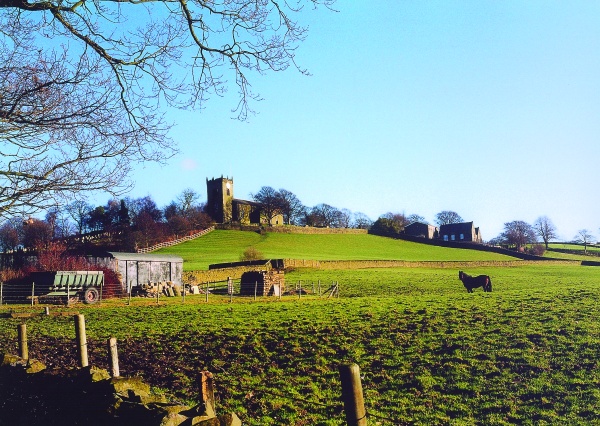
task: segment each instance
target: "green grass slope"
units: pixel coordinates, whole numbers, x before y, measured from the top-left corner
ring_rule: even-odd
[[[184,270],[200,270],[207,269],[209,264],[239,261],[244,250],[249,247],[255,247],[267,258],[279,258],[325,260],[394,260],[417,261],[450,261],[515,260],[511,256],[466,249],[457,249],[434,246],[364,234],[355,235],[349,234],[319,234],[315,235],[303,234],[268,233],[264,235],[252,232],[216,230],[203,237],[161,250],[157,253],[178,255],[184,258]]]

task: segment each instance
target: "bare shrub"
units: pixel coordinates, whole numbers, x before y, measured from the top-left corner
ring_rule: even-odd
[[[52,271],[65,270],[69,271],[86,270],[90,267],[89,263],[85,257],[68,255],[66,245],[59,242],[52,242],[42,246],[37,246],[38,256],[38,261],[37,268],[41,271]]]
[[[243,261],[260,260],[264,259],[264,254],[254,247],[248,247],[243,253],[240,257],[240,260]]]
[[[530,250],[530,254],[532,254],[538,256],[543,256],[545,252],[545,248],[544,245],[540,244],[535,244],[531,246]]]

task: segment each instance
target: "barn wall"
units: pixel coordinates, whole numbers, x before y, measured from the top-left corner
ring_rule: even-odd
[[[176,284],[182,284],[183,265],[182,262],[157,261],[139,260],[118,260],[117,272],[121,275],[121,279],[124,289],[127,290],[130,284],[133,287],[150,282],[172,282]]]

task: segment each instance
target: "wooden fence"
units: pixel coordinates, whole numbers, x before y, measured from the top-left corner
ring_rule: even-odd
[[[341,385],[341,393],[347,426],[367,426],[367,412],[365,407],[359,367],[357,364],[341,364],[338,368]],[[78,367],[82,369],[90,368],[87,349],[88,345],[86,334],[85,317],[81,314],[74,314]],[[201,376],[202,383],[200,395],[201,403],[205,405],[210,405],[210,412],[215,413],[215,405],[213,376],[210,372],[202,371]],[[22,361],[23,366],[27,367],[30,363],[26,323],[18,325],[18,356]],[[107,350],[109,362],[110,378],[120,378],[117,345],[117,338],[111,337],[107,342]],[[46,310],[46,315],[50,314]]]
[[[136,252],[139,253],[149,253],[157,250],[163,248],[172,246],[187,241],[192,240],[207,234],[215,229],[213,226],[194,234],[174,240],[169,241],[160,243],[146,248],[137,249]]]

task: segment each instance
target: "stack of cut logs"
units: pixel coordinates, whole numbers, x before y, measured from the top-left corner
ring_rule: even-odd
[[[168,297],[181,296],[182,292],[181,285],[175,284],[169,280],[165,282],[151,282],[141,285],[140,288],[139,295],[143,296],[152,297],[156,297],[157,293]]]

